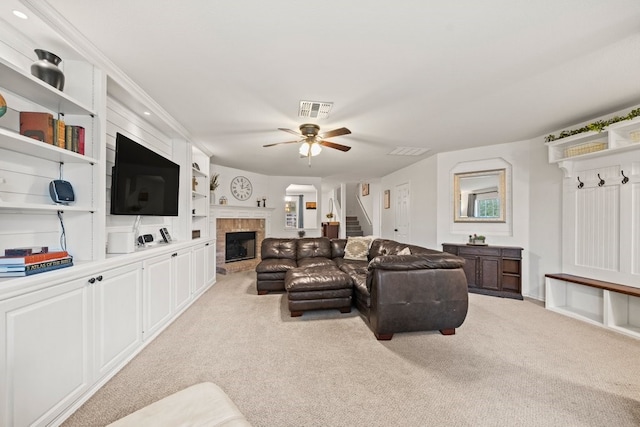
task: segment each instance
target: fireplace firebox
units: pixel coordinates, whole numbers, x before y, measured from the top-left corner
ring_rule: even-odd
[[[256,231],[250,232],[230,232],[225,234],[225,262],[230,262],[246,260],[255,258],[256,250]]]

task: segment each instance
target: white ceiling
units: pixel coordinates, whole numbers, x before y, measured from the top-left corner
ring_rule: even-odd
[[[528,139],[640,103],[640,1],[636,0],[440,0],[327,0],[308,2],[289,0],[180,1],[152,0],[47,0],[79,31],[185,128],[194,141],[208,146],[217,164],[270,175],[318,176],[332,180],[354,180],[379,177],[438,152]],[[277,127],[295,129],[304,122],[318,123],[323,131],[346,126],[353,134],[330,139],[353,148],[345,153],[327,148],[307,166],[307,160],[299,158],[296,143],[263,149],[264,144],[296,139]],[[330,118],[322,120],[298,118],[297,111],[300,99],[335,102]],[[396,146],[425,147],[431,151],[420,157],[387,156]]]

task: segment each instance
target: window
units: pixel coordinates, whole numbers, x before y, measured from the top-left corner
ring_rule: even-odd
[[[476,206],[475,210],[477,218],[496,218],[500,216],[500,202],[499,198],[492,198],[488,199],[476,200]]]

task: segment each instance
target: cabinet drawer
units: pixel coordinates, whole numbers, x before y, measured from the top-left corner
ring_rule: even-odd
[[[498,257],[501,256],[501,252],[500,248],[486,247],[466,246],[464,247],[459,247],[459,255],[469,255],[490,256],[494,256]]]
[[[508,258],[512,258],[521,259],[521,249],[509,248],[503,248],[502,251],[502,256]]]

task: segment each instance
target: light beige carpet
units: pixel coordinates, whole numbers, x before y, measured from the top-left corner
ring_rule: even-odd
[[[148,404],[197,382],[212,381],[226,391],[253,426],[640,426],[640,341],[545,310],[539,302],[513,300],[471,294],[468,318],[453,337],[434,332],[396,334],[392,341],[377,341],[355,309],[350,315],[331,310],[306,313],[300,318],[290,318],[284,294],[256,295],[254,272],[245,272],[224,276],[186,312],[66,421],[66,426],[103,426]]]

